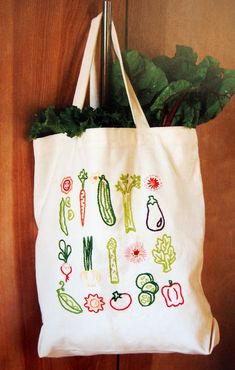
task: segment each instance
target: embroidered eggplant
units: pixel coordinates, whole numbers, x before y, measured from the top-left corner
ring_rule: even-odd
[[[79,314],[83,312],[82,308],[81,307],[75,300],[75,299],[66,293],[64,293],[64,287],[65,283],[62,281],[61,280],[59,284],[62,286],[57,290],[57,292],[59,301],[63,308],[68,311],[75,314]]]
[[[159,231],[163,229],[165,225],[165,220],[161,209],[156,198],[154,196],[150,195],[148,200],[147,203],[147,213],[146,224],[148,229],[152,231]]]
[[[101,217],[105,224],[109,226],[113,226],[114,225],[116,221],[116,217],[112,206],[111,199],[110,188],[109,183],[105,177],[105,175],[101,175],[99,178],[98,189],[97,194],[97,198],[99,210]]]

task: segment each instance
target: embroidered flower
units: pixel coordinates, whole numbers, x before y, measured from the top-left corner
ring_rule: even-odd
[[[149,190],[154,191],[158,190],[161,186],[162,185],[161,181],[159,177],[155,175],[151,175],[146,178],[144,183],[146,188]]]
[[[105,304],[103,300],[103,297],[100,297],[96,294],[92,295],[93,294],[89,294],[87,298],[86,296],[85,299],[86,303],[84,305],[88,310],[89,312],[93,312],[98,313],[99,311],[103,311],[103,305]]]
[[[135,242],[127,248],[125,252],[125,256],[130,262],[137,263],[141,262],[145,260],[147,255],[146,251],[143,245],[143,243],[139,242]]]
[[[72,190],[73,182],[72,178],[70,176],[63,178],[63,179],[60,185],[61,189],[62,192],[66,194],[67,194]]]

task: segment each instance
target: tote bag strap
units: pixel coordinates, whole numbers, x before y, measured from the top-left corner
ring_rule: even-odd
[[[83,58],[79,76],[77,84],[73,101],[73,105],[81,109],[83,108],[84,103],[88,86],[89,80],[91,73],[92,64],[93,64],[96,45],[101,24],[102,14],[101,12],[97,17],[92,20],[86,45]],[[115,27],[112,21],[111,33],[111,37],[115,53],[120,64],[122,75],[128,98],[134,122],[137,128],[145,128],[149,127],[149,125],[142,109],[132,86],[128,77],[125,72],[121,53],[117,35]]]

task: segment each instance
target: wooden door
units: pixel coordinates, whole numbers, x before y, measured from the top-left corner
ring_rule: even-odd
[[[192,356],[173,354],[102,356],[55,359],[39,359],[37,355],[37,343],[41,322],[36,292],[34,264],[34,248],[36,229],[33,214],[33,158],[32,145],[26,138],[34,112],[49,105],[61,107],[71,104],[90,20],[102,9],[102,0],[7,0],[0,3],[0,35],[1,53],[0,76],[1,101],[0,118],[0,159],[1,177],[0,200],[0,253],[1,261],[0,274],[1,288],[0,305],[0,366],[1,370],[59,370],[88,369],[152,370],[223,370],[235,369],[233,333],[235,329],[234,308],[235,304],[234,293],[235,284],[233,247],[235,211],[235,178],[234,174],[235,154],[235,100],[233,99],[218,118],[198,128],[198,133],[206,208],[206,229],[203,277],[203,286],[221,330],[221,342],[211,356]],[[173,55],[176,43],[192,46],[201,58],[208,54],[218,58],[222,66],[235,69],[235,2],[231,0],[113,0],[113,15],[123,47],[126,42],[130,48],[135,48],[152,57],[158,53]]]

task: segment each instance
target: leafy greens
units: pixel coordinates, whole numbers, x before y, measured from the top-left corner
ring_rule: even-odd
[[[180,126],[195,127],[216,117],[223,109],[235,92],[235,70],[221,68],[218,60],[210,56],[206,56],[201,62],[197,64],[198,55],[190,47],[177,45],[174,57],[160,55],[152,60],[135,50],[124,51],[123,56],[125,68],[148,120],[150,126]],[[125,88],[120,69],[119,62],[115,61],[112,65],[110,79],[110,97],[109,108],[101,108],[95,109],[88,107],[81,110],[73,106],[57,112],[54,107],[49,107],[45,110],[36,114],[29,136],[30,139],[57,133],[66,133],[71,137],[81,135],[87,128],[102,127],[134,127]]]

